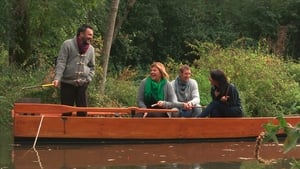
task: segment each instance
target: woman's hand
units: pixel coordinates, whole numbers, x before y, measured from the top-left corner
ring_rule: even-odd
[[[221,102],[227,102],[227,101],[229,98],[229,96],[224,96],[222,97],[221,98]]]
[[[151,107],[157,107],[155,106],[159,107],[163,107],[165,103],[165,101],[159,101],[156,103],[151,105]]]
[[[164,105],[164,101],[159,101],[156,103],[158,107],[163,107]]]

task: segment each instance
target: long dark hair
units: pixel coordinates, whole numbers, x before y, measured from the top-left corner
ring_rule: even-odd
[[[218,85],[219,86],[215,86],[219,89],[221,95],[223,96],[228,94],[227,91],[227,89],[229,85],[227,77],[223,71],[218,69],[215,69],[210,71],[210,75],[211,79],[215,81]]]

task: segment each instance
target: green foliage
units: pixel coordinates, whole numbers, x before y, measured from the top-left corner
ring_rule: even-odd
[[[30,86],[34,86],[49,83],[51,83],[53,79],[52,68],[48,69],[49,68],[30,69],[26,70],[22,69],[12,66],[8,67],[4,66],[1,70],[2,77],[0,80],[0,98],[2,110],[1,112],[5,113],[7,117],[10,117],[10,111],[12,107],[14,102],[29,99],[39,99],[43,103],[60,103],[59,93],[59,89],[53,87],[22,89],[22,88]],[[101,96],[98,87],[99,71],[97,71],[96,77],[89,86],[88,90],[89,96],[89,106],[109,107],[130,106],[136,105],[136,95],[138,83],[137,84],[134,80],[138,73],[132,69],[128,68],[117,74],[115,78],[108,78],[107,85],[106,94]]]
[[[87,23],[95,27],[95,35],[99,34],[98,29],[102,30],[103,22],[98,22],[92,18],[100,16],[96,12],[90,15],[93,10],[101,10],[105,5],[105,0],[95,0],[85,1],[81,0],[77,1],[70,0],[60,1],[55,0],[42,2],[37,0],[27,1],[18,1],[13,0],[8,2],[5,4],[7,9],[1,11],[5,11],[0,14],[0,17],[6,17],[4,26],[0,26],[0,30],[4,29],[4,35],[5,39],[0,39],[2,43],[6,45],[5,47],[10,48],[10,58],[13,63],[21,65],[24,67],[30,66],[32,67],[44,64],[53,65],[61,44],[64,40],[75,37],[78,26],[84,23]],[[13,11],[7,10],[10,9]]]
[[[36,85],[36,84],[40,84],[42,83],[43,71],[45,74],[45,71],[41,70],[29,71],[21,70],[14,66],[7,67],[9,66],[2,65],[1,69],[0,70],[2,77],[1,75],[0,84],[0,99],[1,115],[0,120],[1,118],[1,124],[7,124],[3,126],[8,126],[9,123],[10,125],[11,118],[11,114],[10,110],[12,109],[13,105],[13,103],[17,101],[19,99],[24,97],[28,97],[29,95],[26,91],[22,90],[22,87]],[[42,95],[45,97],[48,95],[44,94]]]
[[[300,64],[296,64],[290,63],[292,64],[287,65],[288,69],[289,72],[288,72],[291,77],[293,77],[294,80],[300,84]]]
[[[107,90],[106,95],[110,96],[113,100],[118,100],[118,102],[120,102],[122,106],[126,106],[128,107],[133,106],[137,106],[137,93],[138,85],[131,81],[118,80],[114,79],[109,79],[107,82],[107,86],[106,84]]]
[[[277,144],[279,143],[277,137],[278,132],[281,130],[282,130],[286,133],[289,133],[290,127],[289,125],[284,118],[283,115],[278,115],[276,119],[277,119],[279,123],[278,125],[274,124],[271,122],[268,123],[263,126],[265,130],[266,131],[265,136],[264,142],[267,142],[271,140],[275,141]],[[285,139],[288,140],[290,139]]]
[[[0,124],[1,128],[9,129],[11,126],[11,118],[10,113],[9,113],[12,107],[12,105],[6,97],[0,95],[0,104],[1,108],[0,113]]]
[[[4,65],[8,65],[8,51],[6,50],[5,49],[4,45],[0,43],[0,69],[3,69],[1,68],[6,66]]]
[[[191,53],[199,58],[190,65],[192,69],[192,78],[198,81],[199,91],[200,89],[201,104],[206,105],[211,101],[210,90],[210,83],[208,80],[209,70],[218,68],[224,70],[231,82],[236,85],[240,93],[243,107],[247,116],[275,116],[281,113],[288,114],[299,113],[299,84],[294,80],[295,76],[290,72],[295,72],[298,64],[283,60],[272,55],[268,55],[263,48],[250,49],[228,48],[224,49],[215,44],[195,42],[194,44],[190,44]],[[42,102],[49,103],[59,103],[59,91],[55,88],[38,88],[27,90],[22,90],[22,87],[37,85],[51,82],[53,77],[52,70],[48,68],[44,67],[22,70],[13,66],[3,66],[1,69],[2,77],[0,81],[1,89],[0,96],[5,97],[8,102],[12,103],[21,98],[40,98]],[[88,103],[92,106],[131,106],[136,105],[136,96],[139,83],[149,72],[149,67],[137,68],[128,67],[123,69],[118,73],[111,72],[108,77],[106,94],[101,96],[98,90],[98,84],[101,74],[101,67],[97,66],[96,75],[89,88],[90,98]],[[165,65],[170,75],[170,80],[175,79],[180,64],[185,64],[177,62],[169,56]]]
[[[295,164],[296,160],[289,158],[282,158],[274,160],[272,158],[272,163],[268,164],[261,163],[257,161],[253,160],[243,160],[241,161],[241,165],[238,167],[236,168],[243,169],[299,169],[299,162],[298,165]]]
[[[294,128],[289,128],[286,133],[287,134],[287,138],[285,140],[283,150],[284,148],[284,153],[286,153],[295,147],[296,147],[297,144],[300,137],[300,126],[299,124]]]
[[[210,94],[211,86],[209,79],[208,81],[209,74],[209,70],[199,69],[192,67],[193,74],[193,78],[198,82],[198,86],[200,94],[200,98],[201,105],[208,105],[211,101],[211,92]]]
[[[279,130],[280,128],[281,130],[280,126],[276,125],[275,125],[272,123],[266,123],[268,124],[264,124],[263,128],[264,126],[264,128],[267,132],[265,136],[266,138],[265,137],[264,142],[268,142],[268,141],[272,140],[277,143],[278,143],[277,134]]]
[[[295,160],[289,164],[291,164],[291,169],[299,169],[300,167],[300,161],[297,161]]]
[[[228,1],[188,0],[184,1],[178,0],[169,1],[151,0],[138,0],[123,24],[111,50],[111,60],[109,69],[119,71],[130,65],[140,67],[147,65],[154,61],[166,62],[167,56],[171,56],[177,62],[186,62],[191,63],[196,59],[195,55],[185,55],[189,50],[185,42],[190,42],[195,39],[201,42],[208,42],[215,43],[223,47],[227,47],[241,37],[250,37],[254,43],[244,44],[251,46],[262,38],[266,38],[270,44],[274,46],[279,35],[278,30],[279,26],[289,27],[283,43],[286,56],[298,59],[300,55],[298,47],[300,43],[299,32],[300,4],[298,0],[289,0],[285,1],[275,0],[234,0]],[[37,0],[27,1],[15,1],[2,0],[0,19],[0,42],[6,50],[10,49],[10,61],[20,60],[19,65],[35,67],[44,64],[53,65],[60,46],[63,41],[74,36],[79,25],[87,22],[95,27],[95,38],[104,33],[107,15],[111,1],[105,0],[76,1],[70,0],[60,1],[56,0],[41,2]],[[126,2],[121,0],[117,18],[122,18],[127,9]]]
[[[2,77],[0,81],[1,86],[0,89],[0,95],[5,97],[9,100],[7,101],[12,103],[23,97],[36,97],[43,98],[43,101],[49,101],[49,99],[53,97],[52,93],[56,92],[55,91],[52,87],[43,89],[41,88],[28,89],[24,90],[22,88],[24,87],[44,84],[47,83],[51,83],[52,78],[47,80],[46,78],[49,72],[49,69],[45,68],[36,69],[28,70],[22,70],[16,67],[12,66],[8,67],[3,67],[1,70]]]
[[[112,57],[114,65],[123,65],[144,66],[156,60],[163,62],[167,62],[167,56],[171,56],[177,62],[187,62],[191,63],[196,59],[195,55],[187,54],[188,49],[185,43],[194,40],[205,42],[215,43],[223,47],[228,47],[234,42],[242,37],[250,38],[252,42],[242,44],[248,47],[252,47],[262,38],[266,38],[273,51],[276,47],[276,40],[282,38],[287,40],[280,45],[287,46],[285,53],[297,59],[300,53],[296,46],[299,46],[299,21],[299,2],[291,0],[286,1],[274,0],[251,1],[247,0],[215,1],[200,0],[196,1],[192,0],[181,1],[175,0],[173,1],[141,0],[137,1],[127,20],[124,24],[113,46]],[[287,36],[281,37],[279,30],[280,26],[288,27]]]
[[[266,138],[265,136],[264,142],[267,142],[271,140],[275,141],[278,145],[277,133],[278,135],[279,131],[284,131],[284,135],[285,133],[287,135],[284,141],[283,152],[286,153],[295,148],[300,138],[300,123],[294,126],[292,126],[286,122],[286,121],[283,116],[284,115],[281,115],[277,117],[279,124],[277,124],[269,123],[264,125],[265,133]]]
[[[163,60],[164,55],[161,55],[160,51],[160,46],[157,45],[160,37],[162,36],[163,29],[163,21],[160,15],[160,11],[157,2],[153,1],[147,1],[143,2],[137,1],[134,7],[131,12],[129,17],[122,27],[122,31],[120,32],[118,37],[112,47],[111,55],[112,55],[111,59],[114,65],[122,65],[123,67],[131,65],[135,66],[140,65],[145,66],[155,60]]]
[[[105,94],[106,95],[101,95],[98,88],[95,84],[96,83],[92,83],[89,87],[88,93],[89,93],[88,101],[89,106],[102,107],[122,107],[122,103],[121,103],[117,100],[112,99],[109,95]]]
[[[236,85],[240,93],[242,104],[247,116],[275,116],[281,113],[285,114],[300,113],[295,107],[299,106],[300,96],[299,84],[293,80],[289,73],[289,65],[298,65],[295,63],[285,61],[273,55],[265,54],[267,53],[264,47],[260,48],[249,49],[227,48],[225,49],[216,44],[195,42],[194,44],[190,44],[191,49],[191,53],[199,57],[199,59],[192,64],[203,72],[213,69],[221,69],[225,71],[230,82]],[[202,93],[208,92],[200,90]],[[202,85],[202,82],[198,82]]]
[[[132,106],[136,106],[137,90],[139,83],[137,82],[136,81],[138,74],[137,70],[130,67],[126,67],[121,71],[117,73],[111,73],[108,77],[106,82],[106,86],[105,95],[101,96],[98,88],[99,78],[100,74],[96,73],[96,76],[92,83],[89,92],[90,90],[90,95],[91,103],[92,105],[105,106],[114,106],[118,107],[122,106],[128,107]]]

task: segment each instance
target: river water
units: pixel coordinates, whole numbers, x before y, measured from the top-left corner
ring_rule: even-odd
[[[274,161],[268,165],[261,164],[254,158],[255,144],[255,140],[251,141],[219,142],[177,143],[167,143],[127,144],[89,144],[85,143],[77,144],[72,143],[54,144],[39,142],[33,147],[34,142],[18,143],[14,143],[8,133],[4,134],[1,131],[1,139],[0,168],[3,169],[9,168],[14,169],[277,169],[290,168],[290,163],[295,158],[300,158],[300,149],[296,148],[286,154],[282,154],[282,147],[275,144],[264,144],[260,152],[261,156],[266,159],[273,159]]]
[[[260,153],[261,157],[268,160],[273,160],[270,164],[266,165],[258,162],[255,158],[255,139],[246,141],[238,141],[218,142],[214,141],[181,143],[127,143],[119,144],[105,143],[76,143],[72,142],[62,143],[43,142],[39,139],[34,145],[34,140],[25,142],[14,142],[11,130],[1,127],[0,130],[0,169],[287,169],[291,168],[291,162],[300,159],[300,147],[297,147],[285,154],[282,153],[282,147],[272,143],[263,144]]]

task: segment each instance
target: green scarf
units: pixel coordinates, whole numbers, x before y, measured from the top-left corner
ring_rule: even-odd
[[[167,80],[163,78],[159,82],[153,81],[149,76],[146,80],[144,96],[145,96],[145,101],[146,105],[154,104],[155,103],[160,100],[164,100],[164,85],[166,84]]]

